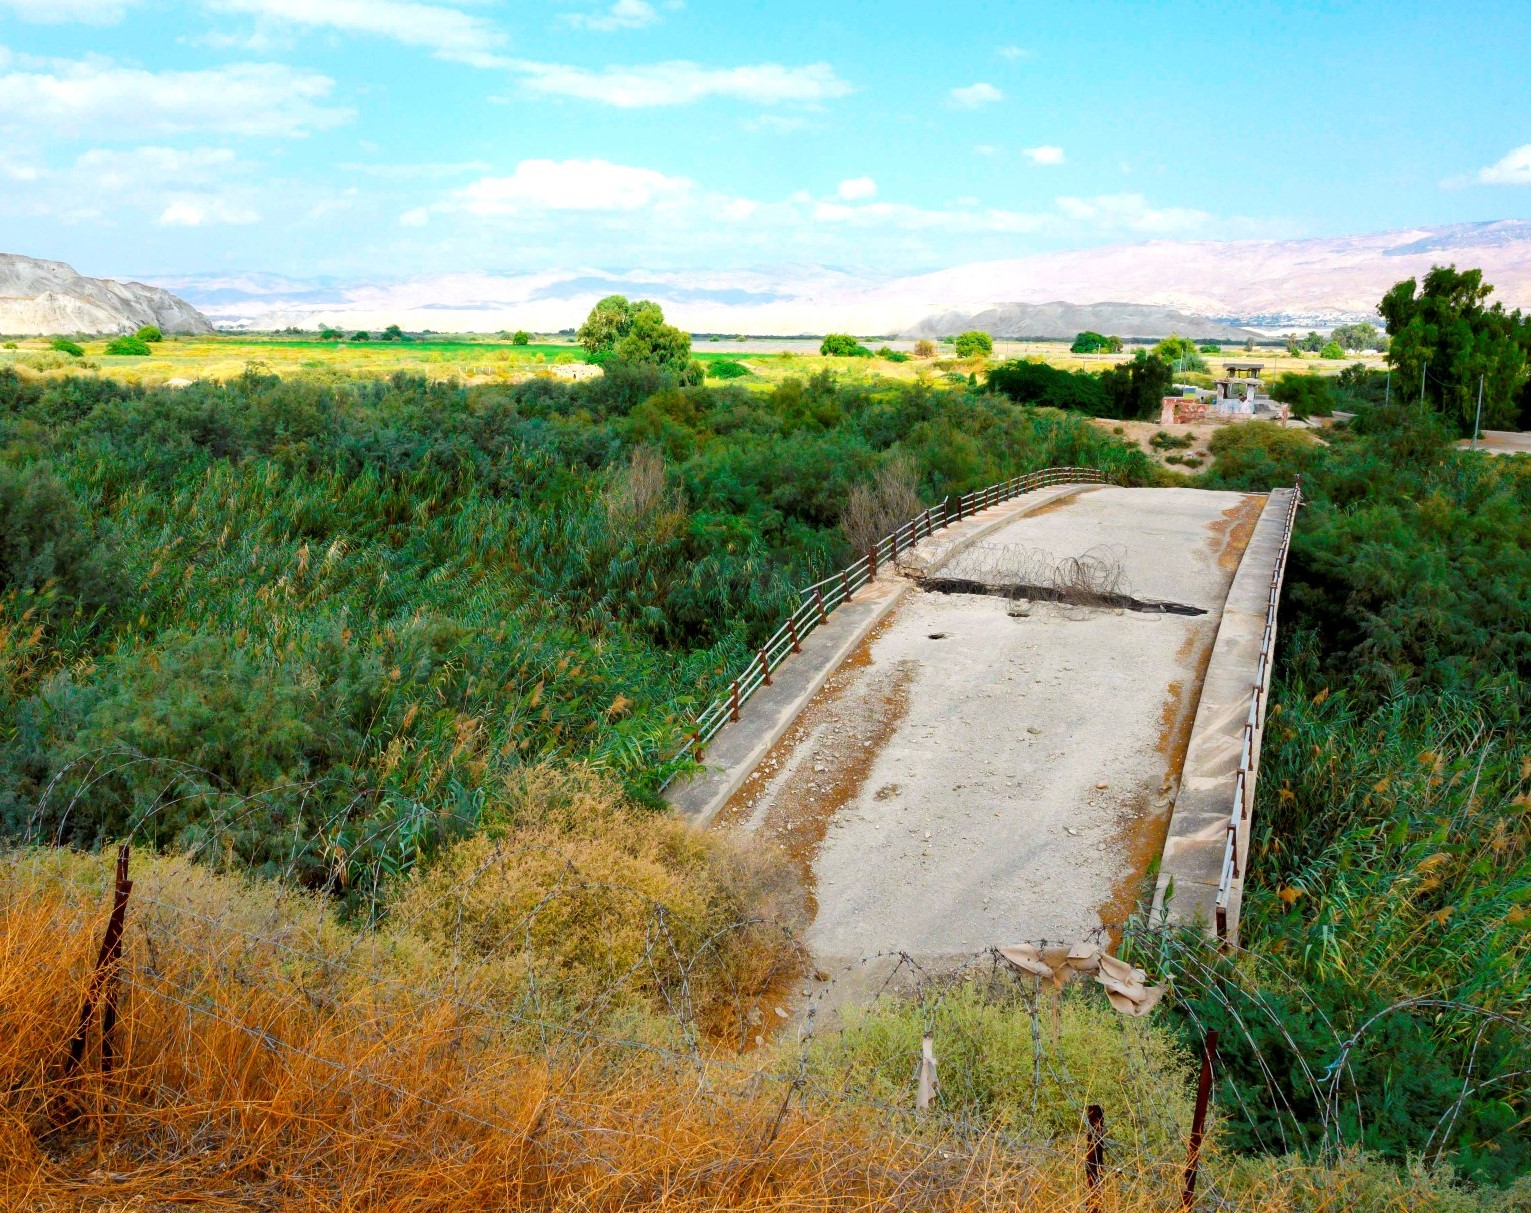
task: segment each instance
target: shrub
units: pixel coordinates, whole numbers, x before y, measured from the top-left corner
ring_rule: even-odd
[[[707,368],[707,376],[723,380],[735,379],[747,376],[751,373],[746,366],[736,361],[724,359],[718,359],[710,362]]]
[[[405,336],[401,328],[398,324],[390,324],[385,329],[380,336],[380,340],[385,341],[401,341],[406,340]]]
[[[937,350],[935,343],[928,339],[923,338],[915,341],[912,352],[914,357],[920,359],[932,359],[936,356]]]
[[[77,358],[83,356],[85,351],[79,344],[61,337],[53,340],[50,345],[51,349]]]
[[[1172,435],[1165,431],[1159,430],[1149,440],[1150,445],[1156,449],[1163,450],[1181,450],[1191,447],[1195,440],[1194,434]]]
[[[160,328],[152,323],[139,328],[134,335],[139,339],[149,344],[158,343],[163,340],[163,334]]]
[[[326,327],[320,333],[320,340],[327,341],[338,341],[344,339],[344,333],[337,329]]]
[[[957,336],[954,342],[955,352],[960,359],[981,356],[986,357],[993,353],[993,338],[986,332],[975,330],[968,330]]]
[[[370,334],[366,331],[357,331],[352,334],[351,340],[354,342],[365,342],[370,341]]]
[[[885,345],[877,351],[877,356],[882,359],[890,362],[899,363],[908,362],[910,355],[902,351],[895,350]]]
[[[1070,352],[1080,354],[1111,352],[1113,339],[1093,331],[1087,330],[1077,334],[1070,348]]]
[[[525,346],[530,344],[531,334],[524,330],[517,330],[510,338],[512,346]]]
[[[820,347],[820,354],[824,356],[857,357],[871,357],[871,351],[862,345],[855,337],[848,334],[832,333],[825,336]]]
[[[1331,340],[1324,345],[1320,351],[1320,357],[1324,359],[1335,360],[1344,358],[1346,352],[1340,344]]]
[[[105,348],[105,353],[114,356],[147,356],[151,354],[149,346],[145,340],[136,336],[120,336],[108,342]]]
[[[841,526],[854,552],[865,552],[882,538],[919,513],[923,507],[918,491],[918,476],[912,461],[905,455],[885,462],[871,481],[858,484],[851,489],[841,521]]]
[[[1199,352],[1205,354],[1217,354],[1222,352],[1222,347],[1214,343],[1206,343],[1199,346]]]

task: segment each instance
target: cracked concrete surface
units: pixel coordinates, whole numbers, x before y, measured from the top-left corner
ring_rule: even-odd
[[[1160,852],[1204,668],[1230,582],[1264,498],[1196,490],[1103,488],[1013,522],[986,539],[1069,555],[1109,545],[1119,550],[1131,594],[1206,607],[1201,617],[1090,610],[1039,602],[1024,608],[992,595],[907,594],[834,674],[725,807],[715,825],[755,834],[784,848],[798,865],[815,914],[807,942],[822,964],[902,949],[923,957],[953,956],[1017,938],[1073,940],[1120,919],[1139,896],[1148,862]]]

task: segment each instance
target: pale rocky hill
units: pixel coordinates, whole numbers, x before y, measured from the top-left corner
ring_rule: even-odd
[[[153,323],[167,334],[197,334],[213,332],[213,326],[203,314],[180,298],[163,289],[139,283],[84,277],[65,263],[0,252],[0,333],[17,335],[110,334],[129,332]]]
[[[1257,332],[1166,307],[1125,303],[1072,304],[1060,301],[1042,304],[1013,303],[980,310],[953,310],[928,317],[899,335],[906,338],[937,338],[975,329],[1003,339],[1069,339],[1086,330],[1127,338],[1158,339],[1174,333],[1192,339],[1240,343],[1263,335]]]
[[[840,331],[869,335],[914,331],[927,316],[944,332],[952,331],[946,312],[966,321],[991,309],[1020,336],[1040,336],[1044,310],[1070,305],[1112,309],[1139,307],[1143,312],[1055,329],[1060,337],[1087,328],[1123,336],[1160,336],[1170,331],[1229,340],[1225,327],[1278,333],[1375,318],[1375,305],[1393,283],[1445,263],[1481,268],[1507,306],[1531,307],[1531,220],[1504,220],[1377,233],[1278,241],[1157,241],[1042,253],[1012,259],[977,262],[923,274],[895,276],[800,264],[751,269],[663,270],[575,267],[499,272],[441,273],[394,281],[291,280],[267,275],[199,275],[168,282],[224,326],[260,329],[332,326],[372,329],[396,322],[408,329],[489,332],[522,328],[541,333],[576,327],[599,297],[613,293],[659,301],[672,322],[693,332],[786,335]],[[1043,309],[1022,314],[1017,305]]]

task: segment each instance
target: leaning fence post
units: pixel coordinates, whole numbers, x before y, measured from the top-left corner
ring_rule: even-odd
[[[878,564],[877,547],[875,544],[869,548],[867,555],[869,563],[869,580],[875,580],[878,574]]]
[[[821,588],[816,587],[814,593],[815,600],[820,620],[820,625],[827,624],[827,613],[824,602]]]
[[[792,649],[793,653],[798,653],[802,652],[799,636],[796,618],[796,612],[788,619],[788,626]]]
[[[730,708],[731,720],[735,722],[739,721],[740,699],[740,692],[739,683],[736,678],[731,684],[730,693]]]
[[[109,1072],[113,1065],[112,1033],[116,1019],[115,976],[120,955],[126,907],[133,883],[128,879],[129,845],[125,841],[118,850],[113,906],[82,1007],[76,1031],[69,1043],[66,1073],[74,1073],[83,1059],[88,1031],[97,1000],[103,998],[102,1031],[102,1068]]]
[[[1182,1209],[1189,1209],[1193,1207],[1199,1160],[1204,1134],[1206,1115],[1211,1092],[1212,1076],[1216,1056],[1218,1031],[1210,1028],[1205,1035],[1201,1069],[1199,1076],[1182,1201]]]
[[[771,670],[765,648],[759,649],[759,663],[762,674],[763,685],[768,687],[772,685]]]
[[[1087,1128],[1087,1150],[1085,1160],[1085,1174],[1087,1193],[1086,1206],[1092,1210],[1097,1207],[1098,1197],[1097,1190],[1103,1177],[1105,1165],[1105,1125],[1103,1108],[1097,1104],[1089,1104],[1086,1110]]]
[[[927,1111],[938,1088],[936,1059],[933,1048],[933,1035],[927,1032],[922,1036],[921,1051],[918,1073],[916,1105],[918,1111]]]

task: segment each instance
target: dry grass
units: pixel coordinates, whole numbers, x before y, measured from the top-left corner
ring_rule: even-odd
[[[62,1067],[106,916],[103,858],[34,851],[8,854],[0,863],[0,1187],[5,1209],[688,1210],[1082,1210],[1081,1139],[1066,1129],[1030,1143],[813,1090],[807,1055],[790,1039],[745,1056],[689,1033],[690,1018],[591,1008],[553,1020],[490,966],[469,964],[446,915],[401,912],[403,924],[365,933],[337,923],[326,904],[286,889],[244,882],[170,859],[136,862],[121,982],[117,1069],[104,1073],[94,1041],[72,1077]],[[1461,1208],[1449,1191],[1357,1164],[1334,1186],[1302,1164],[1243,1166],[1235,1204],[1246,1210]],[[1166,1151],[1113,1143],[1101,1212],[1172,1208],[1179,1186],[1179,1142]],[[411,911],[440,904],[463,883],[442,875],[405,893]],[[610,902],[589,903],[590,939],[626,928]],[[1204,1189],[1228,1172],[1213,1150],[1207,1160]],[[570,812],[593,807],[577,794],[551,798]],[[496,894],[476,880],[486,911]]]

